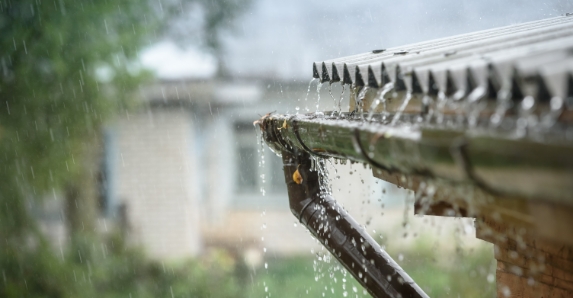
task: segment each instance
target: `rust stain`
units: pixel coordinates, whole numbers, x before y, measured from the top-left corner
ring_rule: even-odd
[[[286,129],[288,128],[288,124],[286,119],[285,119],[281,127],[277,129],[279,130]]]
[[[292,177],[295,183],[300,185],[301,183],[302,185],[303,179],[300,173],[297,168],[297,170],[293,173],[293,177]]]

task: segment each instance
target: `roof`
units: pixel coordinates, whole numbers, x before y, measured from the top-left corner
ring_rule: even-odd
[[[313,63],[313,76],[323,82],[337,82],[378,88],[392,82],[395,89],[417,93],[466,91],[466,95],[477,86],[492,87],[497,90],[513,88],[520,88],[524,95],[536,96],[540,87],[529,88],[529,86],[543,84],[552,96],[568,97],[573,95],[573,14],[476,32],[422,42],[394,48],[374,50],[367,53]]]
[[[152,103],[168,103],[191,102],[206,105],[210,103],[219,104],[236,104],[253,103],[258,101],[262,98],[263,89],[260,83],[243,80],[210,80],[162,80],[146,86],[141,90],[142,96],[142,100]]]

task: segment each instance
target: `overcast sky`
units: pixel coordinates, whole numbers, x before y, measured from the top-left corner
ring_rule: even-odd
[[[411,0],[391,1],[377,1],[355,0],[350,1],[304,0],[275,1],[271,0],[254,0],[251,9],[237,22],[235,32],[224,37],[226,52],[224,62],[233,75],[255,77],[273,77],[283,79],[304,79],[312,77],[312,62],[349,55],[457,34],[562,15],[567,12],[573,12],[573,0],[550,0],[546,1],[532,0],[519,1],[483,0],[476,1],[460,0],[418,1]],[[142,51],[142,63],[164,78],[199,77],[211,77],[216,69],[216,59],[207,54],[192,49],[183,51],[167,41]]]

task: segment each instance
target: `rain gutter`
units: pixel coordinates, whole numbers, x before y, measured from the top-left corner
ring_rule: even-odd
[[[373,169],[379,169],[387,172],[436,179],[441,179],[455,183],[472,184],[499,197],[514,196],[530,199],[539,199],[573,206],[570,194],[573,193],[573,146],[565,140],[547,138],[543,140],[519,137],[501,132],[497,133],[486,131],[407,125],[395,126],[361,120],[354,120],[345,113],[342,118],[327,113],[323,115],[268,115],[257,121],[263,132],[263,137],[271,149],[277,152],[290,151],[305,152],[318,158],[336,158],[370,164]]]

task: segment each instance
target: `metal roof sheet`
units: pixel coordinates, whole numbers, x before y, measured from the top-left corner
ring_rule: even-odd
[[[573,64],[573,16],[568,15],[454,36],[361,54],[313,63],[313,76],[323,82],[338,82],[378,88],[390,82],[394,83],[395,88],[415,93],[428,93],[433,88],[445,93],[463,91],[467,94],[474,88],[490,84],[496,89],[520,87],[527,96],[531,90],[539,90],[538,84],[544,84],[551,96],[567,97],[573,90],[572,82]],[[531,88],[524,86],[532,84],[537,87]]]

